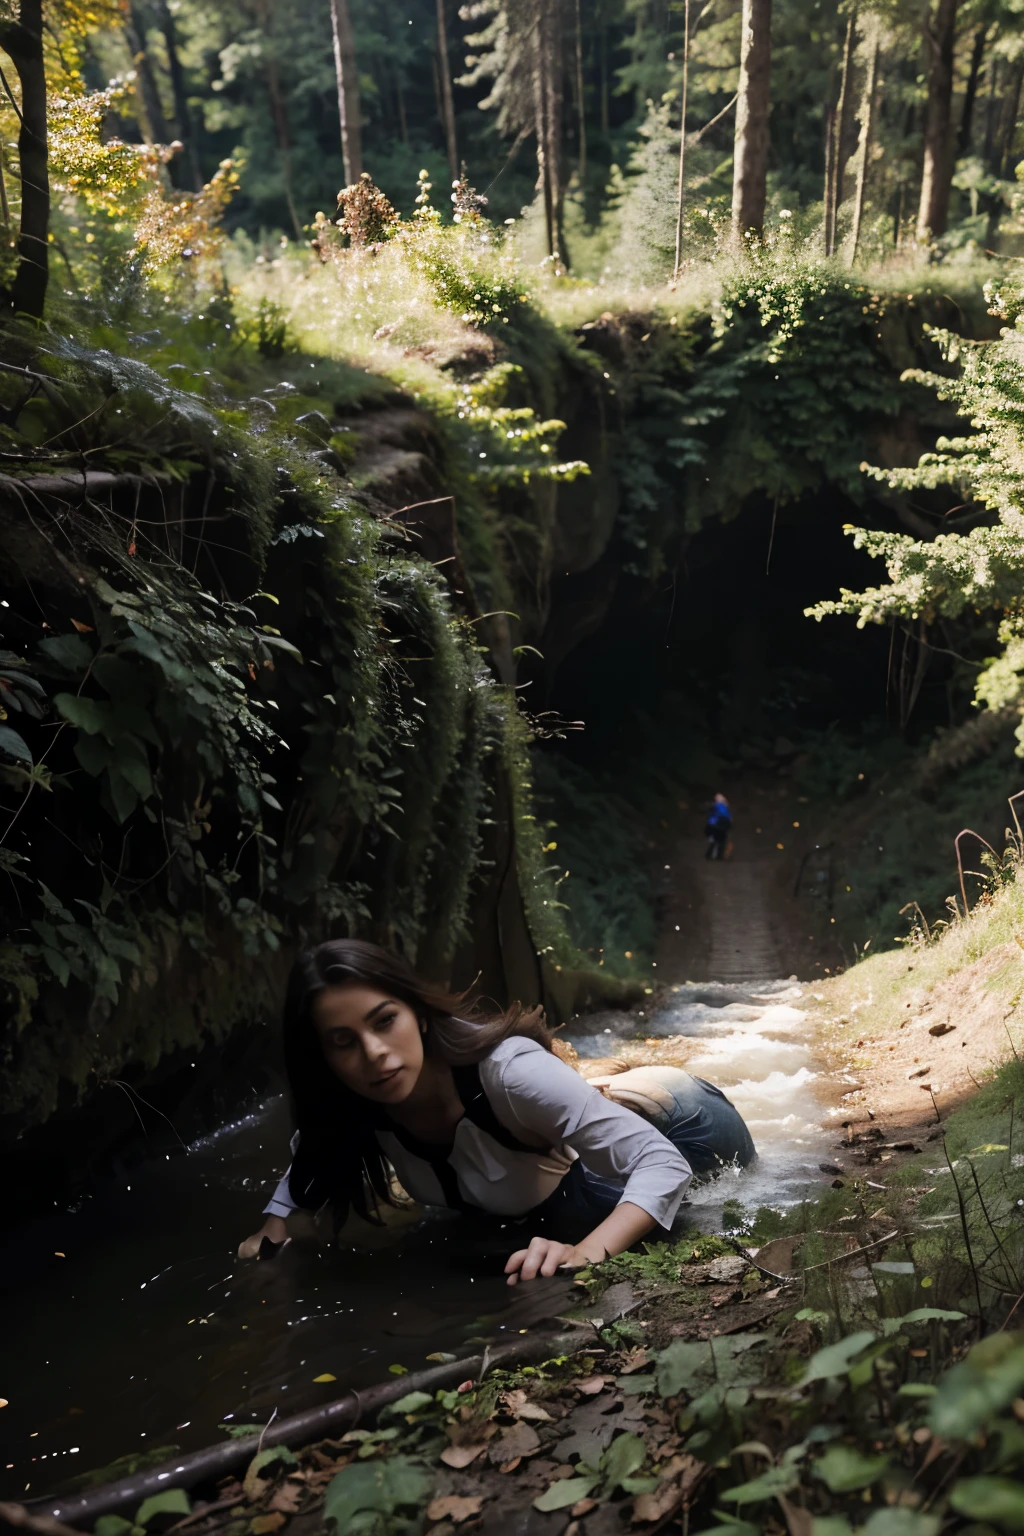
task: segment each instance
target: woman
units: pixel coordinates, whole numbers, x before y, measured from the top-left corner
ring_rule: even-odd
[[[656,1228],[669,1229],[692,1177],[753,1158],[754,1146],[739,1114],[720,1091],[676,1068],[635,1069],[612,1079],[608,1098],[554,1054],[539,1012],[460,1017],[463,1000],[420,981],[404,961],[366,942],[337,939],[301,956],[292,973],[285,1015],[285,1058],[298,1128],[292,1165],[265,1209],[265,1225],[239,1247],[240,1257],[256,1255],[264,1238],[284,1242],[287,1215],[299,1206],[315,1210],[330,1201],[340,1222],[350,1208],[370,1217],[369,1202],[391,1201],[389,1163],[408,1194],[420,1202],[529,1224],[530,1241],[513,1253],[505,1267],[509,1284],[620,1254]]]

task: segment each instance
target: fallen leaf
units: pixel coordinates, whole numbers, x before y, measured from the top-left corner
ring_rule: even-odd
[[[442,1351],[436,1351],[424,1357],[429,1361],[439,1363],[453,1363],[458,1357],[457,1355]]]
[[[602,1375],[592,1375],[574,1383],[577,1390],[585,1396],[597,1395],[613,1382],[614,1378]]]
[[[541,1442],[536,1432],[527,1424],[518,1421],[514,1426],[502,1432],[489,1446],[488,1455],[492,1465],[502,1467],[515,1459],[536,1454],[541,1449]]]
[[[440,1454],[440,1460],[449,1467],[456,1469],[462,1469],[470,1465],[486,1448],[482,1441],[473,1443],[447,1446]]]
[[[337,1380],[336,1376],[326,1372],[314,1378],[313,1377],[314,1383],[326,1383],[333,1382]]]
[[[470,1496],[448,1495],[435,1498],[427,1507],[426,1516],[431,1521],[450,1519],[457,1525],[480,1513],[483,1503],[483,1496]]]
[[[456,1389],[459,1394],[464,1394],[473,1390],[476,1384],[472,1379],[462,1382]]]
[[[65,1252],[55,1251],[54,1256],[62,1259],[66,1258]]]
[[[580,1518],[588,1514],[594,1509],[598,1507],[598,1500],[588,1496],[577,1501],[571,1508],[569,1512],[571,1517],[576,1518]]]
[[[0,1409],[4,1408],[9,1405],[9,1400],[0,1398]]]
[[[270,1502],[270,1509],[285,1515],[293,1514],[297,1511],[303,1495],[304,1487],[302,1483],[289,1480],[280,1486],[275,1492]]]
[[[778,1493],[777,1497],[785,1518],[790,1536],[810,1536],[814,1522],[810,1511],[793,1503],[783,1495]]]
[[[517,1456],[499,1467],[500,1474],[509,1474],[515,1471],[522,1461],[522,1456]]]
[[[72,618],[71,622],[75,629],[80,633],[94,633],[93,627],[89,625]]]
[[[252,1519],[250,1526],[253,1536],[266,1536],[270,1533],[280,1529],[285,1523],[285,1514],[280,1511],[257,1516]]]
[[[552,1415],[539,1404],[527,1403],[518,1411],[518,1417],[527,1420],[549,1422],[554,1422]]]
[[[661,1520],[675,1509],[681,1498],[680,1485],[674,1479],[667,1479],[656,1491],[640,1494],[635,1498],[630,1523],[636,1524]]]

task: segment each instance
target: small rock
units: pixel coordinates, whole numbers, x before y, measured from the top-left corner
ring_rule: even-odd
[[[944,1022],[931,1026],[928,1031],[929,1035],[933,1037],[941,1037],[949,1033],[954,1031],[956,1027],[947,1022]]]
[[[844,1173],[844,1169],[833,1163],[823,1162],[819,1164],[820,1171],[828,1174],[840,1176]]]
[[[712,1281],[719,1282],[730,1282],[740,1279],[749,1267],[748,1261],[739,1255],[733,1256],[724,1256],[711,1261],[707,1267],[707,1278]]]

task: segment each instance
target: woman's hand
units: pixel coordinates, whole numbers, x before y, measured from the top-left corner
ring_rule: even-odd
[[[257,1256],[264,1237],[268,1238],[273,1243],[278,1245],[286,1241],[288,1236],[285,1219],[275,1215],[269,1215],[259,1230],[241,1243],[237,1251],[238,1257],[242,1259],[249,1259]]]
[[[534,1237],[527,1248],[519,1250],[511,1256],[505,1267],[509,1285],[514,1285],[520,1280],[531,1280],[539,1275],[550,1277],[560,1268],[579,1267],[589,1262],[577,1252],[576,1246],[538,1237]]]

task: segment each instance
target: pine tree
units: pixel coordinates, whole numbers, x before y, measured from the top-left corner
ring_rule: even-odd
[[[740,243],[750,230],[760,231],[764,219],[769,141],[772,0],[742,0],[740,67],[735,129],[732,216],[732,235],[735,243]]]

